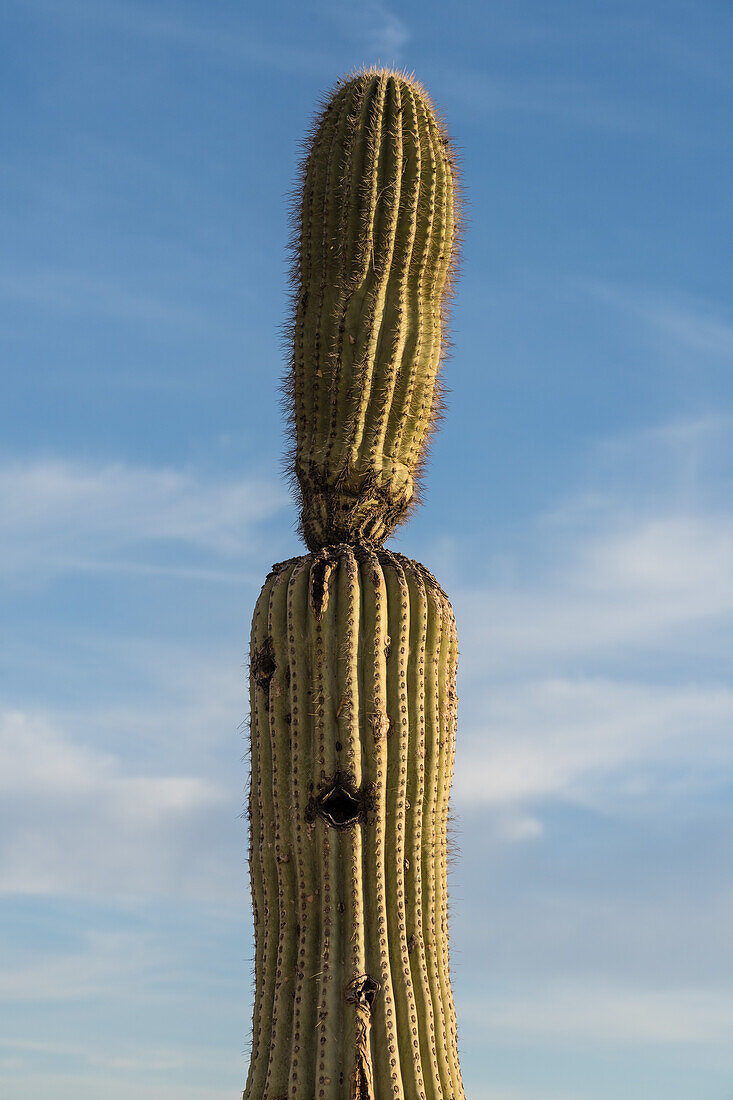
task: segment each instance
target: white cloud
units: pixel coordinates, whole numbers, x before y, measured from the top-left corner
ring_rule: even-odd
[[[529,577],[526,584],[475,590],[458,590],[455,601],[467,667],[472,672],[481,666],[521,667],[521,662],[539,656],[587,656],[590,652],[669,643],[676,632],[733,614],[733,516],[705,515],[667,513],[636,516],[617,512],[613,501],[605,511],[597,499],[585,510],[578,506],[574,525],[567,508],[562,532],[539,529],[537,538],[551,544],[551,558],[563,564],[548,568],[540,553],[534,565],[539,567],[540,580]]]
[[[119,32],[159,42],[166,46],[190,50],[196,54],[208,53],[230,62],[286,72],[305,72],[320,76],[323,67],[317,63],[320,59],[303,49],[302,42],[289,46],[280,36],[268,41],[259,32],[260,20],[220,19],[214,21],[191,17],[189,13],[158,5],[125,2],[118,0],[101,5],[78,0],[66,0],[62,5],[48,0],[32,0],[32,7],[47,17],[80,20],[87,24],[91,21]]]
[[[46,1073],[34,1071],[17,1075],[9,1073],[4,1075],[3,1086],[9,1099],[18,1100],[31,1096],[53,1096],[55,1100],[117,1100],[128,1100],[132,1090],[136,1100],[231,1100],[237,1089],[241,1090],[241,1084],[235,1084],[238,1075],[233,1068],[231,1088],[219,1088],[215,1086],[159,1081],[151,1083],[137,1080],[122,1079],[119,1071],[109,1075],[96,1073],[72,1074],[61,1072]],[[238,1077],[243,1077],[241,1066]]]
[[[729,1049],[733,1048],[733,992],[704,989],[664,989],[614,988],[595,982],[591,984],[557,985],[542,989],[534,988],[525,998],[502,991],[500,1003],[484,997],[479,1001],[463,1001],[467,1026],[550,1039],[576,1044],[585,1041],[612,1045],[669,1044],[728,1044]]]
[[[667,350],[690,352],[696,354],[695,365],[699,365],[701,355],[709,360],[733,360],[733,318],[721,308],[711,307],[710,303],[676,293],[665,294],[642,287],[632,287],[595,280],[585,284],[587,290],[592,296],[621,310],[635,318],[657,335]]]
[[[402,19],[378,2],[371,2],[360,5],[361,17],[364,21],[363,31],[365,46],[381,58],[387,60],[396,59],[411,36]]]
[[[465,66],[449,71],[451,94],[461,99],[467,111],[493,115],[503,114],[536,116],[566,124],[622,134],[646,134],[657,140],[670,138],[674,133],[653,104],[625,103],[617,97],[610,97],[593,81],[572,76],[564,72],[537,77],[526,73],[516,78],[483,70],[477,71]]]
[[[221,1067],[222,1061],[236,1064],[236,1055],[224,1047],[218,1048],[188,1044],[184,1046],[169,1046],[141,1042],[133,1045],[124,1044],[118,1039],[114,1046],[101,1044],[98,1037],[89,1037],[85,1043],[63,1042],[32,1039],[15,1039],[6,1036],[0,1040],[0,1050],[12,1051],[17,1064],[31,1071],[33,1059],[39,1056],[56,1058],[98,1069],[113,1071],[123,1074],[159,1074],[174,1070],[194,1069],[201,1073]]]
[[[20,271],[0,273],[0,289],[6,299],[41,308],[46,312],[50,310],[80,315],[86,319],[93,315],[99,318],[113,318],[138,324],[173,325],[190,329],[200,328],[207,325],[207,319],[194,305],[166,302],[148,293],[142,293],[104,277],[101,273],[52,268],[40,268]]]
[[[30,1002],[35,1004],[48,1001],[68,1001],[88,998],[106,994],[111,987],[119,987],[122,980],[129,986],[152,962],[145,940],[134,934],[123,932],[105,932],[93,931],[85,934],[79,950],[65,954],[40,953],[37,959],[29,964],[9,968],[0,974],[0,997],[6,1003]]]
[[[278,511],[288,499],[280,486],[243,480],[221,483],[205,481],[191,472],[129,466],[121,463],[99,466],[58,460],[40,461],[0,465],[0,563],[4,574],[38,579],[68,570],[146,568],[187,572],[171,559],[171,546],[230,559],[249,546],[253,525]],[[129,562],[123,557],[158,544],[166,550],[166,563]],[[207,574],[206,568],[191,571]]]
[[[605,799],[604,806],[652,803],[656,795],[702,792],[721,782],[733,765],[730,730],[733,719],[733,688],[726,676],[733,620],[733,512],[697,489],[700,479],[714,481],[730,422],[718,415],[684,423],[678,422],[602,443],[588,462],[587,483],[535,522],[527,559],[518,552],[489,584],[453,589],[461,647],[459,733],[455,791],[460,799],[499,807],[553,797]]]
[[[540,821],[533,816],[516,814],[502,814],[498,820],[498,835],[501,840],[513,842],[531,840],[541,837],[544,832],[544,827]]]
[[[331,10],[333,15],[370,55],[375,61],[387,64],[396,62],[403,48],[411,37],[410,31],[402,19],[378,0],[365,0],[361,3],[346,5],[341,4]]]
[[[232,868],[216,850],[217,832],[235,821],[239,806],[226,789],[208,779],[190,775],[142,774],[126,767],[116,754],[77,745],[43,715],[7,712],[0,717],[0,754],[3,758],[0,845],[0,893],[81,894],[111,897],[221,895],[232,878]]]
[[[717,782],[733,765],[733,742],[729,736],[733,720],[733,690],[722,688],[660,686],[592,679],[578,680],[521,681],[494,685],[474,705],[469,725],[463,729],[457,758],[455,791],[459,801],[499,805],[550,796],[585,798],[602,778],[607,783],[606,799],[629,801],[649,799],[649,788],[664,783],[663,775],[654,775],[654,766],[684,771],[687,784]],[[638,778],[629,783],[630,768]]]

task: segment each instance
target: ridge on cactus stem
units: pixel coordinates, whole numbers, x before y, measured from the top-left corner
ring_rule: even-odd
[[[449,962],[447,863],[449,800],[455,754],[457,637],[451,602],[427,568],[381,545],[409,511],[440,401],[438,378],[446,301],[456,246],[455,168],[446,135],[425,92],[411,76],[371,68],[340,82],[316,121],[302,175],[295,252],[293,357],[286,385],[293,437],[292,460],[301,502],[301,530],[310,552],[273,566],[255,606],[250,645],[250,868],[255,930],[255,985],[252,1051],[243,1100],[464,1100]]]
[[[413,77],[382,69],[368,69],[338,83],[317,118],[308,141],[293,215],[292,266],[293,301],[291,366],[284,386],[293,439],[291,459],[301,510],[301,531],[310,550],[352,539],[379,546],[414,506],[428,439],[441,411],[441,392],[438,373],[445,344],[444,330],[458,243],[456,160],[449,138],[426,92]]]

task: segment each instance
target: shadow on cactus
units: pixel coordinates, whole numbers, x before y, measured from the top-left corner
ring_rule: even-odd
[[[439,379],[446,311],[457,247],[456,170],[448,138],[425,91],[412,77],[378,68],[339,82],[312,127],[298,191],[293,256],[292,359],[284,390],[292,433],[290,468],[300,507],[302,533],[310,553],[273,566],[257,602],[252,626],[250,672],[251,707],[250,864],[255,926],[255,991],[252,1053],[244,1100],[403,1100],[463,1100],[448,953],[447,839],[448,805],[455,750],[457,639],[451,603],[428,569],[382,546],[415,504],[429,437],[442,408]]]

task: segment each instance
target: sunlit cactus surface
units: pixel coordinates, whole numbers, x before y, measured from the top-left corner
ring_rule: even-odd
[[[296,211],[291,365],[286,382],[292,433],[292,469],[301,508],[301,529],[310,553],[273,566],[254,610],[250,657],[251,723],[250,860],[255,932],[255,984],[252,1053],[244,1100],[463,1100],[448,954],[447,823],[455,748],[457,639],[451,603],[429,570],[382,545],[413,505],[428,438],[440,406],[439,380],[446,301],[456,254],[456,174],[450,144],[424,89],[411,77],[379,68],[340,82],[315,122],[305,159]]]

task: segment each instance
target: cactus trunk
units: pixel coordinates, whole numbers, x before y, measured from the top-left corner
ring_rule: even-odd
[[[251,870],[255,902],[256,978],[253,1055],[245,1098],[368,1098],[385,1096],[436,1099],[461,1096],[454,1011],[448,976],[446,824],[455,742],[457,636],[450,603],[428,570],[393,552],[341,545],[283,563],[269,576],[257,605],[253,622],[251,675],[252,707]]]
[[[427,568],[381,546],[409,510],[439,401],[438,375],[446,294],[455,250],[455,173],[447,138],[423,89],[413,80],[385,70],[369,70],[340,85],[317,121],[305,165],[294,252],[293,360],[287,381],[302,532],[310,553],[273,567],[255,607],[250,651],[251,703],[250,867],[255,925],[255,990],[252,1057],[243,1100],[463,1100],[448,955],[447,816],[455,747],[457,639],[449,600]]]

